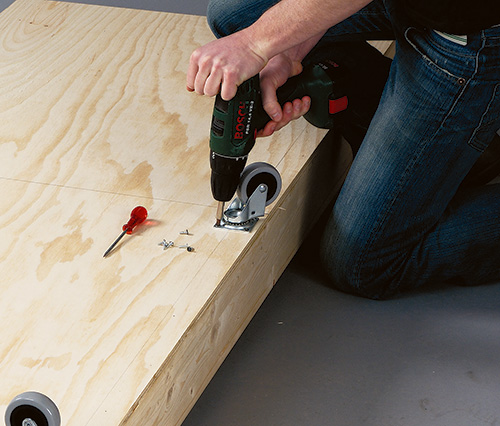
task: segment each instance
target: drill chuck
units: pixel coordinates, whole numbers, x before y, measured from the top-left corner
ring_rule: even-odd
[[[218,201],[226,202],[230,201],[234,194],[239,183],[240,176],[247,162],[247,155],[236,157],[230,157],[219,154],[211,150],[210,154],[211,178],[211,188],[214,199]]]

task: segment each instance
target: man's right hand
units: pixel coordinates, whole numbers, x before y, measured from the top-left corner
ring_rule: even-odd
[[[300,117],[309,111],[310,103],[310,98],[306,97],[289,102],[281,107],[277,100],[276,92],[289,78],[298,74],[302,71],[302,66],[299,60],[294,59],[295,49],[276,55],[268,62],[249,39],[246,31],[242,30],[229,36],[211,42],[197,49],[192,53],[187,74],[187,89],[202,95],[215,96],[220,92],[221,96],[224,100],[230,100],[235,96],[238,86],[242,83],[260,72],[260,82],[263,100],[263,107],[270,117],[270,120],[263,129],[259,131],[258,136],[262,137],[269,136],[286,125],[291,121]]]
[[[301,61],[327,30],[362,8],[373,0],[282,0],[266,11],[258,20],[248,27],[229,36],[214,41],[195,50],[191,56],[187,74],[187,88],[200,94],[214,96],[220,92],[223,99],[228,100],[233,98],[240,84],[262,71],[271,58],[293,51],[294,59]]]
[[[242,83],[260,72],[266,66],[268,59],[258,49],[254,44],[246,29],[229,36],[215,40],[197,49],[192,53],[187,73],[187,89],[202,95],[214,96],[220,93],[224,100],[230,100],[235,96],[238,86]]]

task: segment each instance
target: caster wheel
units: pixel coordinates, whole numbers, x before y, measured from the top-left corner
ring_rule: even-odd
[[[60,414],[59,411],[53,401],[46,396],[37,392],[26,392],[15,397],[8,406],[5,415],[6,426],[61,426]]]
[[[269,164],[264,162],[258,162],[248,165],[243,171],[240,178],[240,183],[237,189],[237,196],[243,203],[247,202],[249,198],[258,187],[263,184],[267,185],[268,191],[266,201],[266,206],[275,201],[281,191],[282,183],[281,177],[276,168]]]

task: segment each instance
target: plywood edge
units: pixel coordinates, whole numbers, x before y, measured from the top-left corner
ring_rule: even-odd
[[[175,425],[180,425],[256,312],[298,249],[317,218],[339,191],[351,162],[351,153],[344,139],[327,137],[323,140],[258,229],[248,248],[238,259],[175,347],[121,423],[122,426]]]

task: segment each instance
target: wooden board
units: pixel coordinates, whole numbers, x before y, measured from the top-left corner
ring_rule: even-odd
[[[315,218],[338,190],[351,159],[344,143],[320,142],[325,134],[300,119],[271,138],[259,140],[251,155],[251,161],[267,161],[279,168],[283,181],[283,192],[251,234],[213,228],[215,205],[209,189],[208,137],[213,100],[188,93],[185,89],[185,73],[191,51],[213,38],[203,17],[35,0],[18,0],[0,15],[0,166],[1,272],[0,413],[17,394],[33,389],[51,397],[60,409],[63,425],[179,425],[189,411],[298,248]],[[144,205],[149,211],[149,220],[121,243],[109,258],[103,259],[102,254],[119,233],[133,206]],[[177,248],[163,249],[157,244],[164,239],[195,246],[193,254]],[[193,236],[178,234],[187,227]]]

